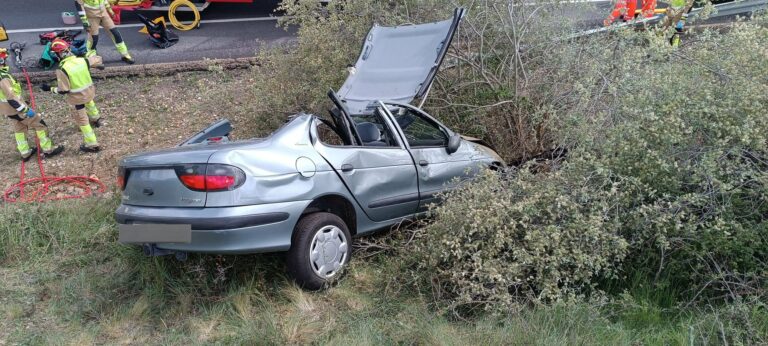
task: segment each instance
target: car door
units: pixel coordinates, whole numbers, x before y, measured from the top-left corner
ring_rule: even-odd
[[[401,104],[394,105],[388,104],[387,114],[397,122],[402,137],[407,145],[416,165],[418,175],[420,202],[419,211],[425,210],[428,204],[436,201],[436,195],[446,190],[454,187],[462,181],[472,177],[477,173],[478,168],[473,165],[471,148],[463,141],[457,151],[449,154],[447,149],[449,138],[453,133],[433,118],[417,108]]]
[[[364,212],[374,221],[383,221],[412,215],[416,211],[419,201],[417,174],[412,158],[392,128],[392,124],[380,114],[378,109],[368,114],[345,118],[357,130],[351,145],[330,145],[319,140],[315,141],[315,148],[337,172]],[[378,137],[375,131],[379,131]]]

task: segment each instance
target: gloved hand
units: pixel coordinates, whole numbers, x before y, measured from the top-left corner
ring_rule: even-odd
[[[115,16],[115,14],[112,8],[111,7],[107,7],[106,9],[108,13],[110,16],[110,17],[114,18]]]
[[[36,116],[36,112],[32,109],[28,107],[26,113],[27,118],[32,118]]]
[[[82,16],[80,17],[82,24],[83,28],[87,30],[88,29],[90,28],[90,24],[86,16]]]
[[[45,83],[43,83],[40,87],[41,90],[45,92],[50,92],[51,90],[51,86],[49,84]]]

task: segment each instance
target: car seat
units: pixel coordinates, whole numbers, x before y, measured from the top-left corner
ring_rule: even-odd
[[[382,140],[381,136],[381,132],[377,125],[373,123],[369,122],[364,122],[356,125],[357,131],[362,141],[364,146],[388,146],[388,144]]]

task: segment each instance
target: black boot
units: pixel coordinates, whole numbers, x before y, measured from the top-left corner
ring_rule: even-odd
[[[84,145],[86,144],[81,144],[80,149],[81,152],[90,153],[96,153],[100,151],[100,147],[97,146],[93,147],[88,147]]]
[[[24,162],[28,162],[34,155],[35,157],[36,151],[37,153],[37,149],[38,148],[34,147],[30,149],[32,150],[31,151],[29,155],[25,157],[22,157],[22,159]]]
[[[64,147],[63,145],[59,145],[50,152],[49,153],[45,153],[43,154],[43,158],[49,158],[57,155],[63,152],[65,148]]]
[[[130,65],[131,65],[135,63],[135,61],[132,57],[128,56],[124,56],[120,59],[124,62]]]

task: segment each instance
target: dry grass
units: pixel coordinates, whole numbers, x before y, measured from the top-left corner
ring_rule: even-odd
[[[37,110],[42,112],[55,144],[64,144],[66,151],[61,155],[45,161],[46,174],[50,176],[81,175],[89,176],[95,175],[108,186],[114,186],[117,164],[122,157],[138,152],[171,147],[218,120],[228,118],[237,129],[233,135],[238,138],[245,138],[268,134],[268,128],[248,121],[250,116],[259,105],[259,98],[255,97],[251,85],[257,81],[252,70],[231,70],[233,71],[189,72],[167,77],[117,78],[96,81],[97,91],[96,102],[100,109],[105,125],[95,130],[102,149],[99,154],[82,154],[77,150],[83,138],[72,120],[70,108],[66,105],[62,97],[41,92],[36,92]],[[19,160],[13,139],[12,129],[9,125],[3,133],[6,145],[0,156],[0,187],[8,188],[19,180]],[[28,164],[26,176],[30,178],[39,176],[36,164]],[[31,131],[27,139],[34,140]]]

